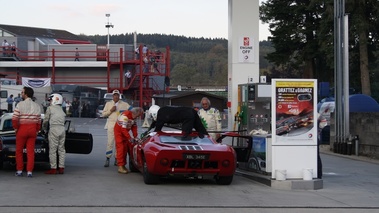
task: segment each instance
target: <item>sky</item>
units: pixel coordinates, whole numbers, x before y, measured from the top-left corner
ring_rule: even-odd
[[[135,32],[143,34],[160,34],[184,36],[188,37],[221,38],[227,39],[228,35],[228,0],[106,0],[39,0],[35,1],[27,0],[14,0],[2,5],[2,11],[0,14],[0,24],[45,28],[65,30],[75,34],[96,35],[108,35],[108,30],[105,26],[108,22],[115,26],[109,29],[109,35],[131,33]],[[268,25],[264,25],[259,21],[260,26],[259,31],[259,41],[266,40],[269,35]],[[110,14],[109,21],[105,14]],[[258,0],[261,2],[265,0]]]

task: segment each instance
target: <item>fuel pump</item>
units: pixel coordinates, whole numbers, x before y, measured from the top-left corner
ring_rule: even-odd
[[[271,174],[271,107],[271,85],[264,83],[249,83],[247,84],[242,84],[238,85],[238,110],[239,112],[238,116],[240,126],[239,128],[240,132],[251,136],[253,140],[252,150],[248,163],[240,163],[238,168],[245,170],[252,171],[264,174]],[[267,135],[256,135],[251,133],[258,132],[255,130],[263,130],[260,132],[267,132]]]
[[[253,130],[257,130],[261,129],[271,134],[271,85],[267,84],[257,83],[249,83],[247,84],[240,84],[238,91],[239,91],[238,98],[238,107],[241,111],[241,121],[240,123],[241,127],[241,131],[245,131],[249,133]]]

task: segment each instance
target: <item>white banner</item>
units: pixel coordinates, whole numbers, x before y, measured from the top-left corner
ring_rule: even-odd
[[[47,87],[50,86],[51,78],[32,78],[22,77],[22,84],[23,86],[27,86],[33,88]]]

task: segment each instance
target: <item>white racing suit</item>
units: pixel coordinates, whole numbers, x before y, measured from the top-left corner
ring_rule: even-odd
[[[111,158],[113,153],[114,145],[115,141],[114,132],[114,127],[120,112],[127,110],[131,107],[130,106],[129,104],[121,100],[118,101],[117,104],[112,100],[107,102],[104,107],[102,115],[105,117],[107,117],[107,121],[104,128],[107,129],[107,133],[108,139],[106,149],[106,158]],[[117,110],[113,112],[110,111],[113,106],[114,106],[116,105]],[[117,156],[116,153],[116,148],[115,151],[115,157]]]
[[[57,169],[57,150],[58,152],[58,158],[59,156],[58,165],[59,168],[65,168],[65,137],[66,137],[64,124],[66,115],[60,105],[52,105],[47,108],[43,122],[42,128],[45,132],[49,128],[48,134],[49,148],[49,156],[51,169]]]
[[[217,139],[216,136],[220,133],[211,133],[208,131],[220,131],[222,130],[221,123],[221,118],[220,114],[218,110],[214,108],[209,108],[208,110],[202,109],[201,108],[198,112],[198,114],[202,121],[206,129],[211,137],[216,140]]]

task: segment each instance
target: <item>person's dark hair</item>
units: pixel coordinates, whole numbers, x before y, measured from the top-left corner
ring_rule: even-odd
[[[34,94],[34,90],[30,87],[24,87],[23,90],[24,88],[24,93],[27,97],[32,98]]]

